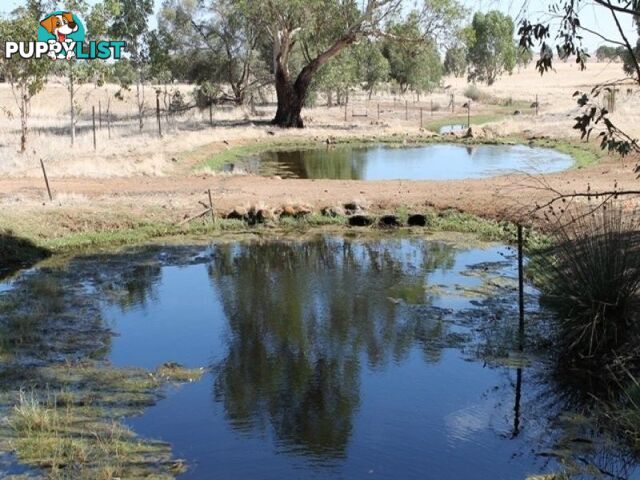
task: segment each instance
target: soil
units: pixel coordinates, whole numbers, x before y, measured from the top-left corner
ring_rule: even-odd
[[[207,190],[211,189],[216,212],[223,214],[236,207],[257,206],[276,209],[288,205],[306,205],[316,212],[327,206],[335,206],[354,201],[368,210],[375,212],[389,211],[401,206],[418,211],[430,206],[439,209],[454,209],[493,219],[521,220],[533,210],[536,204],[552,198],[557,192],[570,193],[591,187],[591,191],[612,190],[616,183],[620,189],[634,188],[637,184],[631,163],[611,158],[605,158],[597,164],[553,174],[533,176],[515,174],[483,179],[436,181],[371,181],[311,180],[270,178],[248,175],[216,175],[187,173],[190,169],[189,162],[170,176],[153,177],[75,178],[49,178],[55,201],[48,207],[71,212],[75,209],[111,210],[135,215],[142,214],[145,208],[153,206],[161,208],[163,218],[176,221],[202,210],[201,202],[208,202]],[[42,178],[2,178],[0,182],[0,201],[4,206],[4,213],[13,216],[47,202],[45,185]],[[208,147],[214,152],[220,145],[213,144]],[[228,141],[222,147],[230,146]]]

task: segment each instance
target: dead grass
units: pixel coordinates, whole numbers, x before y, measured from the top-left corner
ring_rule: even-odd
[[[0,119],[0,174],[17,176],[41,176],[39,158],[45,159],[51,177],[81,176],[98,178],[138,176],[162,176],[179,174],[191,170],[190,157],[185,153],[195,151],[208,144],[219,143],[218,150],[223,151],[227,146],[224,142],[236,144],[258,140],[302,138],[323,140],[331,136],[360,136],[373,133],[386,135],[419,131],[420,107],[423,111],[423,123],[442,124],[453,114],[446,108],[453,93],[456,106],[453,116],[463,114],[464,92],[469,86],[464,79],[448,78],[444,82],[449,88],[418,99],[415,95],[395,96],[389,91],[380,91],[370,102],[363,92],[353,94],[344,120],[344,106],[327,108],[320,98],[319,105],[304,111],[308,129],[280,131],[267,124],[276,107],[272,104],[258,106],[255,115],[246,108],[216,107],[214,111],[214,128],[210,127],[208,111],[191,110],[179,117],[164,120],[164,137],[159,139],[153,109],[148,109],[143,132],[138,131],[135,103],[131,92],[125,94],[124,100],[118,100],[113,96],[118,87],[110,84],[100,88],[83,86],[79,97],[82,108],[78,120],[76,145],[71,149],[68,129],[68,94],[62,82],[53,80],[33,99],[31,124],[32,128],[28,153],[17,154],[19,121],[15,104],[7,84],[0,84],[0,106],[8,113]],[[488,117],[497,113],[509,116],[494,126],[497,135],[526,133],[574,138],[571,126],[576,107],[571,94],[578,89],[587,90],[596,82],[620,77],[620,64],[591,64],[586,72],[579,72],[574,64],[557,64],[556,71],[542,77],[532,68],[503,77],[491,87],[481,86],[484,100],[473,103],[473,114]],[[640,97],[637,92],[629,96],[621,92],[618,110],[612,117],[626,126],[631,134],[640,135],[640,125],[637,115]],[[97,131],[97,148],[94,153],[91,127],[91,107],[99,104],[103,112],[102,128]],[[108,99],[114,120],[110,139],[106,124],[106,107]],[[534,101],[537,93],[541,106],[541,115],[535,118],[529,105]],[[148,105],[152,107],[155,87],[149,84],[144,91]],[[180,89],[190,99],[191,86],[181,84]],[[517,118],[511,115],[516,108],[523,114]],[[381,113],[378,120],[377,113],[379,104]],[[432,101],[436,112],[431,113]]]

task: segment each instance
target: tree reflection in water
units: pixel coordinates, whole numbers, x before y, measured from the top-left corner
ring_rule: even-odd
[[[390,291],[413,287],[417,277],[425,281],[430,270],[453,267],[455,250],[447,244],[405,240],[394,242],[355,242],[333,238],[322,238],[312,242],[272,242],[248,245],[224,245],[217,248],[214,262],[210,264],[209,273],[220,292],[220,298],[230,326],[227,357],[216,366],[215,398],[223,403],[231,423],[238,429],[250,430],[271,424],[279,438],[295,449],[304,449],[307,453],[337,457],[344,455],[352,426],[352,418],[359,405],[360,361],[366,361],[373,367],[382,367],[386,362],[402,360],[416,343],[423,343],[428,360],[439,360],[426,345],[442,339],[447,330],[437,308],[431,314],[415,314],[409,306],[399,304],[388,298]],[[420,282],[425,303],[430,300]]]

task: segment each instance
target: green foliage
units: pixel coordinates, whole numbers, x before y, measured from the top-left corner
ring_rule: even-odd
[[[449,48],[446,52],[444,62],[444,73],[447,75],[453,75],[456,77],[462,77],[466,74],[467,68],[467,52],[465,46],[456,46]]]
[[[477,86],[473,85],[469,85],[465,90],[464,92],[464,96],[469,99],[474,100],[472,101],[476,102],[482,99],[485,95]]]
[[[618,61],[624,53],[624,48],[618,48],[607,45],[601,45],[596,49],[595,55],[598,61]]]
[[[0,37],[2,41],[0,45],[0,74],[11,86],[11,90],[17,107],[20,113],[21,131],[20,149],[23,153],[26,149],[31,98],[35,95],[44,87],[48,74],[51,70],[52,62],[49,58],[33,59],[24,59],[17,55],[13,55],[10,59],[5,58],[5,46],[7,41],[15,41],[36,40],[39,25],[36,19],[41,18],[45,7],[44,2],[38,2],[34,0],[29,0],[26,5],[15,10],[9,18],[0,18]]]
[[[139,65],[145,61],[147,56],[145,37],[149,31],[148,26],[148,18],[153,12],[153,0],[118,0],[117,7],[114,7],[114,15],[113,20],[109,28],[109,34],[114,38],[125,40],[128,43],[126,49],[130,56],[132,63]]]
[[[479,12],[475,14],[471,25],[466,33],[466,38],[468,47],[469,79],[473,81],[485,82],[491,86],[497,78],[505,72],[512,73],[516,63],[516,47],[514,43],[514,24],[511,17],[494,10],[487,13]]]
[[[436,44],[433,40],[424,37],[420,29],[419,18],[416,12],[412,12],[403,22],[392,24],[389,29],[389,37],[385,42],[383,53],[389,62],[391,78],[397,82],[402,92],[406,92],[410,88],[419,92],[430,91],[439,84],[442,76],[442,67]]]
[[[531,48],[516,46],[516,62],[518,67],[522,67],[526,68],[533,60],[533,52]]]
[[[376,41],[367,40],[351,48],[357,65],[359,79],[363,84],[365,90],[368,91],[370,96],[373,92],[378,84],[388,81],[390,71],[390,67],[388,61],[383,54],[381,48],[381,43]]]

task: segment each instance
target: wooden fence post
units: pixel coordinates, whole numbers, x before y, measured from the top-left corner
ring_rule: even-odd
[[[211,189],[208,189],[208,197],[210,209],[212,223],[214,224],[215,222],[215,217],[214,213],[213,206],[212,198]]]
[[[47,175],[44,164],[42,158],[40,158],[40,162],[43,173],[44,178],[48,194],[49,200],[52,201],[52,195]]]
[[[378,101],[377,106],[377,119],[380,120],[380,105]]]
[[[161,121],[160,110],[160,99],[159,101],[160,90],[156,90],[156,114],[157,118],[158,130],[159,137],[162,137]]]
[[[107,102],[107,111],[106,113],[107,119],[108,138],[111,139],[111,128],[110,109],[110,97]]]
[[[99,99],[99,117],[98,115],[99,121],[99,128],[101,131],[102,127],[102,113],[101,106],[101,102]]]
[[[213,126],[212,103],[212,99],[210,95],[209,98],[209,120],[210,126]]]
[[[95,106],[92,106],[92,121],[93,141],[93,147],[94,151],[95,151],[97,147],[96,138],[96,127],[95,110]]]

